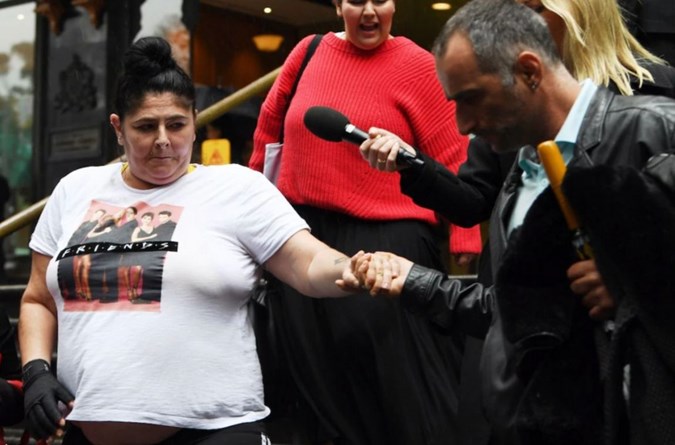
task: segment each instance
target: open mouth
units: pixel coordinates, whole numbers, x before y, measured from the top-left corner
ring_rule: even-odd
[[[359,25],[360,29],[367,32],[371,32],[376,31],[379,27],[379,23],[365,23]]]

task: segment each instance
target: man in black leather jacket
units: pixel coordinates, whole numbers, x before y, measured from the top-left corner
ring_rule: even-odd
[[[493,443],[555,444],[560,443],[612,443],[667,443],[675,423],[675,409],[661,403],[661,423],[641,422],[636,418],[648,397],[660,391],[646,386],[640,363],[621,356],[616,341],[603,345],[604,334],[596,335],[598,320],[627,311],[632,314],[628,326],[646,323],[625,307],[640,292],[627,292],[620,283],[627,270],[614,265],[608,241],[596,246],[597,260],[578,261],[571,246],[571,237],[550,190],[531,192],[542,184],[524,180],[521,165],[529,165],[524,154],[514,166],[498,196],[490,224],[491,261],[496,285],[488,287],[478,284],[467,287],[443,274],[402,260],[402,274],[391,283],[375,281],[374,292],[402,294],[403,304],[443,327],[486,338],[481,368],[485,391],[484,405],[494,429]],[[594,172],[593,165],[626,168],[642,179],[638,172],[653,155],[675,151],[675,100],[655,97],[620,97],[602,88],[594,90],[575,81],[560,62],[543,21],[535,13],[508,0],[473,0],[448,21],[435,46],[439,77],[450,100],[456,100],[458,128],[464,133],[473,133],[488,141],[496,152],[505,152],[551,139],[575,143],[566,153],[570,171]],[[445,200],[466,199],[464,184],[433,161],[418,153],[425,162],[417,177],[419,189],[436,191],[426,198],[434,208]],[[371,163],[395,163],[393,145],[406,147],[394,134],[371,128],[371,139],[361,146]],[[630,405],[617,390],[616,369],[623,369],[624,360],[641,371],[631,376]],[[637,234],[606,231],[591,221],[584,221],[599,240],[605,232],[638,238]],[[619,425],[631,414],[631,432],[626,435]],[[666,366],[661,372],[672,377],[673,367]],[[599,354],[607,351],[612,360],[600,360]],[[600,363],[612,370],[600,376]],[[655,292],[671,296],[664,285]],[[665,349],[656,347],[656,358]],[[669,332],[661,325],[655,332]],[[532,206],[521,202],[529,197]],[[587,199],[584,209],[593,208]]]

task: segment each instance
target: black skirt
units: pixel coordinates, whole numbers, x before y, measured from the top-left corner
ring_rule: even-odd
[[[448,444],[456,442],[457,377],[460,360],[459,341],[435,331],[427,320],[411,314],[401,308],[398,299],[372,298],[366,294],[336,299],[317,299],[304,296],[289,287],[284,287],[282,297],[270,300],[275,336],[303,404],[309,413],[304,423],[312,442],[331,440],[336,444],[381,444],[396,445]],[[443,270],[438,229],[423,222],[410,220],[386,221],[368,221],[306,206],[296,206],[296,210],[309,224],[314,236],[350,256],[362,249],[366,251],[390,251],[423,265]]]

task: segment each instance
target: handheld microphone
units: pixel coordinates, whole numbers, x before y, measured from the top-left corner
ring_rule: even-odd
[[[346,116],[336,110],[328,107],[319,106],[309,107],[304,116],[304,124],[315,135],[322,139],[334,142],[344,141],[359,145],[369,138],[369,135],[364,131],[351,124]],[[424,165],[424,161],[406,150],[401,148],[398,152],[396,160],[398,164],[407,164],[413,166],[419,166]]]
[[[581,228],[575,213],[564,194],[561,187],[566,171],[566,167],[558,146],[554,141],[545,141],[538,145],[537,150],[541,162],[547,175],[550,184],[567,224],[573,235],[573,244],[579,258],[583,260],[593,258],[593,254],[587,237]]]

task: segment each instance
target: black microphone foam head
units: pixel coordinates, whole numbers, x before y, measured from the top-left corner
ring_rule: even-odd
[[[341,113],[329,107],[317,106],[313,106],[307,110],[304,116],[304,124],[311,132],[320,138],[330,141],[337,142],[341,142],[345,133],[345,128],[349,123],[348,118]]]

